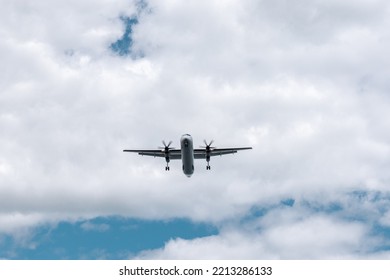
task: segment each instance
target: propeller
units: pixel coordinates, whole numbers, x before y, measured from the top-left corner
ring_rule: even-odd
[[[171,140],[167,145],[166,142],[163,140],[162,142],[164,146],[165,147],[157,147],[160,149],[165,150],[163,151],[168,152],[169,150],[176,149],[172,147],[171,149],[170,144],[171,146],[172,142]]]
[[[210,143],[206,143],[208,142],[205,140],[204,141],[205,146],[200,146],[201,148],[205,148],[207,152],[208,151],[209,151],[216,148],[217,147],[212,147],[211,145],[213,144],[214,140],[211,140]]]
[[[206,169],[209,170],[211,169],[210,165],[209,165],[211,153],[212,150],[216,148],[217,147],[212,147],[211,145],[213,144],[214,140],[211,140],[208,144],[206,140],[204,140],[204,142],[205,146],[201,146],[202,149],[203,147],[206,151],[206,155],[205,156],[207,164]]]

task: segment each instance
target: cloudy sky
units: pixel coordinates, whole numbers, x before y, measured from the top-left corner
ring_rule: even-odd
[[[390,4],[383,0],[348,0],[178,1],[86,0],[54,1],[0,0],[0,258],[10,259],[352,259],[390,258],[390,35]],[[123,153],[123,149],[155,149],[165,139],[178,148],[180,136],[190,132],[196,146],[202,145],[203,139],[214,139],[216,147],[253,146],[253,150],[211,159],[212,171],[206,171],[206,161],[196,160],[194,175],[189,179],[182,173],[180,161],[171,162],[171,171],[166,173],[164,160]]]

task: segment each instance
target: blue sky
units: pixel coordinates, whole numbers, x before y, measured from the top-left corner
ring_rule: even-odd
[[[390,7],[386,1],[235,1],[105,1],[69,1],[60,4],[45,0],[33,1],[5,1],[0,12],[0,52],[3,70],[0,80],[0,258],[7,259],[388,259],[390,255],[390,141],[389,50]],[[178,147],[180,135],[191,133],[196,147],[214,138],[216,147],[253,146],[253,150],[211,159],[212,171],[206,171],[206,161],[195,161],[195,174],[189,179],[182,174],[180,161],[171,161],[171,171],[166,173],[164,160],[122,153],[123,149],[155,149],[164,140]]]
[[[26,248],[17,243],[8,235],[2,243],[2,258],[19,259],[125,259],[134,256],[141,251],[147,249],[156,249],[163,246],[168,240],[177,238],[190,239],[216,234],[218,233],[216,226],[199,223],[195,224],[185,219],[181,219],[162,221],[150,221],[127,218],[126,217],[102,217],[70,223],[71,222],[61,222],[55,225],[48,225],[40,227],[34,230],[34,236],[30,241],[34,246]]]
[[[138,22],[137,18],[135,17],[131,18],[125,17],[121,17],[121,21],[122,19],[124,26],[125,24],[125,31],[122,37],[115,42],[111,44],[110,49],[114,52],[121,56],[131,55],[131,49],[133,42],[131,35],[132,37],[132,32],[133,26],[137,24]]]

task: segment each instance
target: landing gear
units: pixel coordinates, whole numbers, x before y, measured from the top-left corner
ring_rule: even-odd
[[[207,142],[205,139],[204,142],[205,146],[201,146],[201,148],[205,149],[206,154],[205,155],[206,161],[207,163],[206,170],[211,170],[211,166],[209,164],[212,151],[213,150],[216,148],[211,146],[214,141],[213,140],[208,143]]]
[[[170,147],[170,146],[172,143],[172,141],[170,141],[167,145],[166,142],[163,140],[162,142],[164,146],[163,147],[159,147],[159,149],[162,149],[162,153],[163,151],[165,155],[165,159],[167,164],[165,168],[166,171],[168,171],[170,170],[169,166],[170,158],[170,150],[175,149]]]
[[[211,166],[209,164],[209,160],[207,160],[207,163],[206,170],[211,170]]]
[[[166,161],[167,165],[166,164],[165,170],[168,171],[170,170],[169,164],[170,160],[169,157],[166,157]]]
[[[211,170],[211,166],[209,165],[210,159],[210,155],[208,154],[207,153],[206,158],[207,163],[206,170]]]

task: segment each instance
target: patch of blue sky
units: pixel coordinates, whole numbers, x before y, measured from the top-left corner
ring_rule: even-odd
[[[111,44],[110,47],[111,51],[120,56],[129,56],[135,59],[144,57],[144,53],[140,50],[135,51],[132,47],[134,42],[133,39],[133,33],[134,29],[139,22],[139,17],[143,14],[147,14],[152,12],[152,10],[148,5],[147,1],[141,0],[135,2],[137,10],[137,14],[130,17],[126,16],[121,16],[120,19],[124,25],[125,28],[124,33],[121,38]]]
[[[321,204],[323,203],[314,202],[306,200],[303,200],[300,204],[305,207],[309,209],[314,212],[322,212],[326,214],[330,214],[336,212],[342,211],[343,209],[343,204],[337,201],[332,201],[327,203]]]
[[[131,54],[132,52],[133,39],[132,38],[133,28],[137,23],[138,25],[138,19],[135,17],[122,17],[124,16],[120,17],[121,20],[125,26],[125,31],[121,38],[119,39],[115,42],[110,45],[111,50],[115,53],[121,56],[127,56]]]
[[[390,193],[386,192],[372,191],[354,191],[349,194],[349,199],[351,204],[361,206],[357,208],[354,212],[350,212],[349,215],[351,219],[361,220],[362,221],[366,221],[373,218],[382,216],[388,211],[390,204]]]
[[[0,244],[0,258],[15,259],[127,259],[141,251],[155,249],[163,247],[166,242],[174,238],[191,239],[218,234],[218,229],[210,224],[192,222],[186,219],[175,219],[168,221],[153,221],[119,217],[101,217],[90,220],[73,223],[66,222],[62,222],[54,228],[48,226],[38,228],[35,233],[34,238],[28,242],[35,246],[19,246],[11,237],[6,237],[6,240]]]
[[[262,217],[266,215],[269,211],[282,207],[298,207],[306,209],[313,213],[322,213],[326,215],[337,215],[340,219],[351,220],[366,222],[370,219],[372,219],[375,214],[383,215],[387,211],[390,204],[390,196],[388,193],[378,192],[373,192],[362,190],[358,190],[346,194],[348,199],[344,200],[324,201],[325,202],[302,199],[297,201],[293,198],[285,198],[277,203],[266,205],[253,205],[245,218],[245,221]],[[355,206],[364,204],[373,205],[372,209],[369,207],[363,207],[360,209]]]
[[[390,251],[390,227],[385,226],[378,224],[380,223],[375,223],[372,228],[371,233],[371,235],[382,240],[382,242],[380,242],[380,245],[374,247],[371,251],[374,252],[385,252]]]
[[[285,199],[281,201],[281,204],[286,206],[293,207],[295,203],[295,200],[292,198],[287,198],[289,199]]]
[[[282,200],[278,203],[270,205],[255,205],[251,207],[246,216],[242,218],[240,222],[242,223],[251,222],[249,221],[255,220],[264,216],[270,211],[277,208],[284,207],[293,207],[296,201],[292,198],[288,198],[283,200]]]

